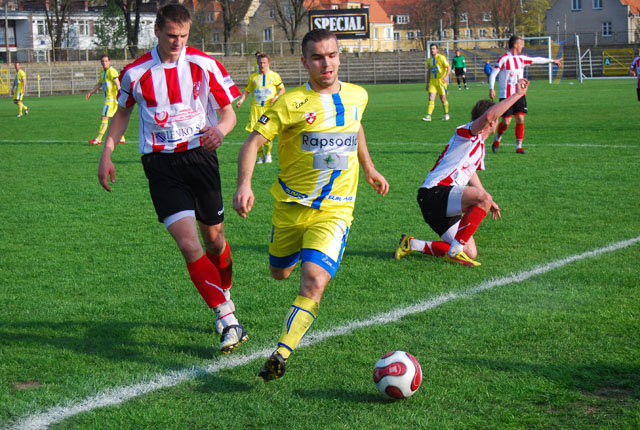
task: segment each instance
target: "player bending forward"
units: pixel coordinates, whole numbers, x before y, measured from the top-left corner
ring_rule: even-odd
[[[443,241],[428,241],[420,240],[408,235],[402,235],[399,246],[394,253],[394,258],[399,259],[414,251],[435,256],[444,256],[446,261],[471,267],[481,265],[475,259],[477,255],[477,249],[473,235],[489,210],[494,220],[501,216],[499,207],[484,188],[476,172],[477,169],[484,170],[484,141],[495,129],[500,116],[515,103],[525,96],[529,82],[525,79],[520,79],[517,84],[515,93],[496,104],[489,100],[479,100],[471,111],[472,122],[458,127],[455,133],[422,184],[417,199],[425,221],[441,237]]]

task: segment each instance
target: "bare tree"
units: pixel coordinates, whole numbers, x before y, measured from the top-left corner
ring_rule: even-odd
[[[66,38],[65,30],[68,26],[69,15],[71,11],[72,0],[56,0],[49,2],[43,1],[44,6],[46,26],[47,32],[51,41],[53,54],[52,57],[53,61],[57,61],[59,54],[56,53],[62,47],[62,43]]]
[[[132,57],[137,57],[138,49],[138,37],[140,25],[140,10],[143,3],[142,0],[113,0],[115,5],[122,11],[124,19],[124,24],[128,49]],[[133,16],[133,23],[132,20],[132,14]]]
[[[230,55],[230,49],[229,44],[232,31],[238,28],[248,10],[249,5],[251,4],[251,0],[216,0],[220,7],[223,23],[223,29],[224,47],[225,55]]]
[[[440,0],[442,11],[450,16],[451,26],[453,29],[453,40],[460,40],[460,22],[462,13],[468,13],[467,8],[471,6],[472,2],[469,0]],[[468,14],[466,19],[469,19]]]
[[[421,46],[423,50],[427,50],[427,40],[435,37],[439,29],[439,24],[441,16],[441,10],[437,3],[432,0],[418,0],[407,5],[409,9],[407,11],[410,17],[412,26],[419,30],[422,34],[420,40]]]
[[[308,16],[308,10],[304,5],[306,0],[269,0],[268,3],[275,11],[275,20],[277,25],[284,33],[286,38],[289,42],[291,54],[294,54],[300,29],[304,26]],[[309,8],[313,8],[313,2],[307,2]]]
[[[496,37],[505,37],[513,33],[514,31],[513,25],[515,17],[520,13],[520,4],[519,0],[485,0],[484,5],[487,10],[491,15],[491,23],[496,33]]]

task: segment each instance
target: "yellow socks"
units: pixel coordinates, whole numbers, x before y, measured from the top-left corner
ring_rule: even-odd
[[[102,137],[103,137],[107,129],[108,125],[108,119],[103,119],[101,122],[101,124],[99,130],[98,135],[95,140],[102,141]]]
[[[428,112],[427,110],[428,115],[431,115],[433,113],[435,106],[435,101],[429,101],[428,104]]]
[[[20,101],[18,103],[18,110],[19,110],[18,114],[21,115],[23,114],[23,110],[27,107]]]
[[[271,152],[272,146],[272,142],[270,141],[266,141],[268,142],[265,142],[261,149],[263,149],[266,154],[270,154]]]
[[[444,112],[445,114],[449,112],[449,105],[448,101],[445,103],[443,103]]]
[[[319,304],[313,300],[299,295],[294,301],[286,318],[278,345],[277,352],[281,354],[283,358],[287,359],[291,353],[297,346],[314,322],[319,310]]]

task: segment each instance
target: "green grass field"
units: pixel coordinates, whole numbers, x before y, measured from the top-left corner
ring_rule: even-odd
[[[316,323],[303,346],[292,355],[284,378],[265,384],[255,375],[279,337],[283,319],[298,290],[299,268],[289,280],[277,282],[270,278],[267,258],[272,200],[268,190],[278,171],[277,163],[257,166],[253,184],[258,201],[245,221],[231,209],[239,147],[244,138],[249,103],[238,112],[238,124],[219,152],[227,210],[226,231],[234,262],[234,297],[238,314],[251,339],[228,357],[218,353],[213,317],[191,283],[179,251],[155,216],[137,151],[137,118],[126,134],[129,141],[113,154],[118,179],[109,195],[97,184],[96,171],[101,149],[87,144],[98,129],[100,97],[86,102],[82,96],[26,99],[31,115],[19,119],[9,99],[0,103],[0,427],[111,428],[125,429],[190,428],[640,428],[640,179],[639,105],[631,80],[593,80],[582,84],[533,82],[527,97],[530,113],[526,119],[525,156],[514,154],[513,125],[506,133],[499,154],[488,153],[480,177],[502,210],[503,218],[495,223],[487,218],[475,234],[482,266],[475,270],[447,264],[443,260],[413,253],[400,261],[390,259],[402,232],[428,240],[437,238],[424,223],[415,200],[416,191],[457,125],[468,122],[472,105],[488,93],[487,86],[472,84],[470,91],[450,91],[451,122],[439,121],[443,109],[437,101],[432,124],[420,121],[426,110],[425,85],[383,85],[367,87],[371,99],[363,121],[373,160],[392,185],[389,194],[382,199],[361,179],[354,221],[340,269],[326,291]],[[376,390],[371,378],[374,364],[383,353],[396,349],[409,351],[420,361],[424,375],[421,389],[408,401],[386,401]]]

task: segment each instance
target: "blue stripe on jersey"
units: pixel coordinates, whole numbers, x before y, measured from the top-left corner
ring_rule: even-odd
[[[345,109],[340,97],[339,93],[335,93],[337,94],[332,94],[333,103],[334,103],[336,110],[336,126],[344,126],[345,124]]]
[[[262,84],[263,87],[266,86],[266,75],[263,75]]]
[[[329,180],[327,184],[325,184],[321,191],[320,195],[312,201],[311,207],[315,209],[319,209],[323,200],[330,192],[332,188],[334,182],[337,177],[341,174],[342,170],[333,170]]]

